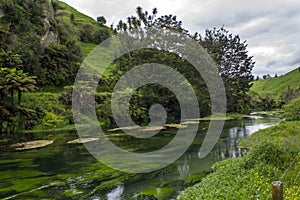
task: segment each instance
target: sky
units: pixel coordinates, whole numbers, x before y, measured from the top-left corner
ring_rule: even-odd
[[[192,33],[197,32],[203,34],[205,29],[219,28],[223,26],[231,33],[238,34],[243,41],[247,41],[249,54],[256,63],[252,74],[261,76],[265,74],[270,74],[271,76],[284,74],[300,66],[300,0],[125,0],[85,0],[62,0],[72,6],[81,12],[96,19],[97,16],[104,16],[107,21],[106,25],[117,24],[120,19],[126,20],[128,16],[135,15],[135,9],[139,6],[146,10],[151,12],[153,8],[158,8],[158,16],[169,14],[176,15],[178,20],[183,21],[183,27]]]

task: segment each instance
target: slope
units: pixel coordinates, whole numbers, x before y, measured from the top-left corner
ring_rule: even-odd
[[[275,99],[277,99],[289,89],[287,88],[295,89],[300,87],[300,72],[298,68],[282,76],[272,78],[268,79],[260,80],[253,82],[253,86],[251,87],[250,92],[254,92],[259,94],[261,97],[265,97],[268,94],[274,95]]]

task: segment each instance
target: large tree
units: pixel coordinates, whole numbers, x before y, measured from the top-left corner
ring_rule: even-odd
[[[206,30],[204,37],[197,33],[192,35],[183,27],[182,22],[178,20],[176,16],[170,15],[157,16],[157,9],[153,9],[152,12],[145,11],[139,6],[136,11],[136,16],[132,16],[128,17],[126,22],[121,20],[116,27],[116,31],[120,33],[126,32],[136,39],[142,38],[144,33],[146,36],[149,27],[155,27],[159,30],[171,29],[191,38],[200,43],[215,62],[219,70],[219,73],[224,82],[228,102],[227,109],[228,112],[244,112],[248,111],[247,100],[248,102],[247,92],[251,86],[250,83],[253,78],[251,73],[254,63],[251,56],[248,56],[246,41],[241,41],[238,35],[233,35],[223,28],[220,29]],[[116,68],[110,71],[115,75],[108,79],[111,91],[115,83],[125,72],[136,66],[146,63],[160,63],[172,67],[185,76],[185,77],[193,87],[199,100],[199,104],[202,116],[210,114],[211,108],[211,102],[207,87],[202,77],[185,58],[180,55],[176,49],[184,45],[179,37],[174,44],[167,48],[167,52],[160,49],[154,48],[150,45],[148,49],[141,49],[130,52],[117,59],[114,65]],[[154,103],[160,103],[165,107],[169,115],[168,118],[172,121],[180,118],[180,108],[177,100],[174,94],[168,89],[158,85],[150,85],[139,88],[129,105],[131,109],[131,115],[134,120],[141,123],[148,121],[147,117],[147,113],[150,107]],[[161,34],[157,34],[153,42],[154,44],[164,45]],[[137,115],[134,111],[137,107],[141,108]],[[141,30],[139,32],[128,32],[133,29]],[[106,88],[102,82],[99,87]],[[167,34],[168,32],[160,31]]]
[[[251,86],[251,82],[253,79],[252,70],[254,66],[253,57],[248,55],[247,46],[246,41],[241,41],[239,35],[234,35],[230,33],[224,28],[217,29],[215,28],[211,30],[206,29],[204,37],[197,33],[192,35],[189,31],[183,28],[182,22],[177,20],[176,16],[172,15],[164,15],[157,18],[157,9],[153,9],[151,13],[143,10],[141,7],[136,8],[137,16],[132,16],[128,18],[127,23],[120,21],[117,27],[117,30],[122,31],[126,31],[135,28],[154,27],[165,28],[177,31],[186,35],[198,41],[207,51],[218,66],[219,72],[224,82],[226,90],[228,104],[227,109],[228,112],[247,112],[249,107],[246,105],[249,103],[247,93]],[[196,76],[192,73],[194,77],[190,80],[195,83]],[[186,70],[184,74],[189,77],[189,70]],[[185,68],[183,64],[180,68]],[[197,83],[201,85],[202,81]],[[180,41],[177,42],[179,45]]]
[[[207,51],[218,66],[220,75],[223,79],[226,88],[227,102],[228,102],[227,106],[228,112],[246,112],[248,108],[247,104],[249,103],[247,93],[251,87],[251,83],[253,80],[252,70],[254,66],[253,57],[248,55],[247,46],[246,41],[241,41],[240,36],[231,34],[222,27],[221,29],[206,30],[204,37],[199,39],[202,45]]]

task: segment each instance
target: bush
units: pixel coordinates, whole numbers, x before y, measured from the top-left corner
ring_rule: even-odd
[[[286,119],[287,120],[289,121],[300,120],[300,98],[296,98],[296,99],[291,100],[288,104],[284,106],[284,115],[283,115]]]

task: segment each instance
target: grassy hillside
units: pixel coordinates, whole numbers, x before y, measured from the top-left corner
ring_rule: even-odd
[[[295,89],[299,87],[300,87],[300,71],[296,69],[282,76],[274,78],[261,80],[257,81],[254,82],[252,88],[249,90],[258,93],[261,97],[265,97],[267,93],[268,94],[272,94],[277,99],[285,92],[287,91],[289,86],[291,89]]]
[[[65,3],[61,1],[57,1],[58,7],[57,5],[56,18],[59,20],[64,23],[64,24],[72,35],[72,37],[76,38],[76,40],[79,40],[80,46],[81,46],[84,57],[86,57],[87,56],[89,52],[95,48],[97,44],[90,42],[84,42],[80,41],[80,31],[85,30],[89,28],[91,32],[94,32],[100,30],[106,31],[110,33],[112,36],[113,32],[110,28],[106,26],[98,24],[94,19],[82,13],[81,13],[72,7]],[[72,21],[71,16],[72,14],[74,18]]]
[[[92,18],[81,13],[72,7],[65,3],[61,1],[58,1],[58,5],[59,5],[58,9],[56,13],[57,16],[63,16],[62,19],[63,17],[65,21],[70,21],[70,14],[74,14],[74,21],[78,24],[84,24],[88,23],[94,26],[99,26],[99,24]]]

